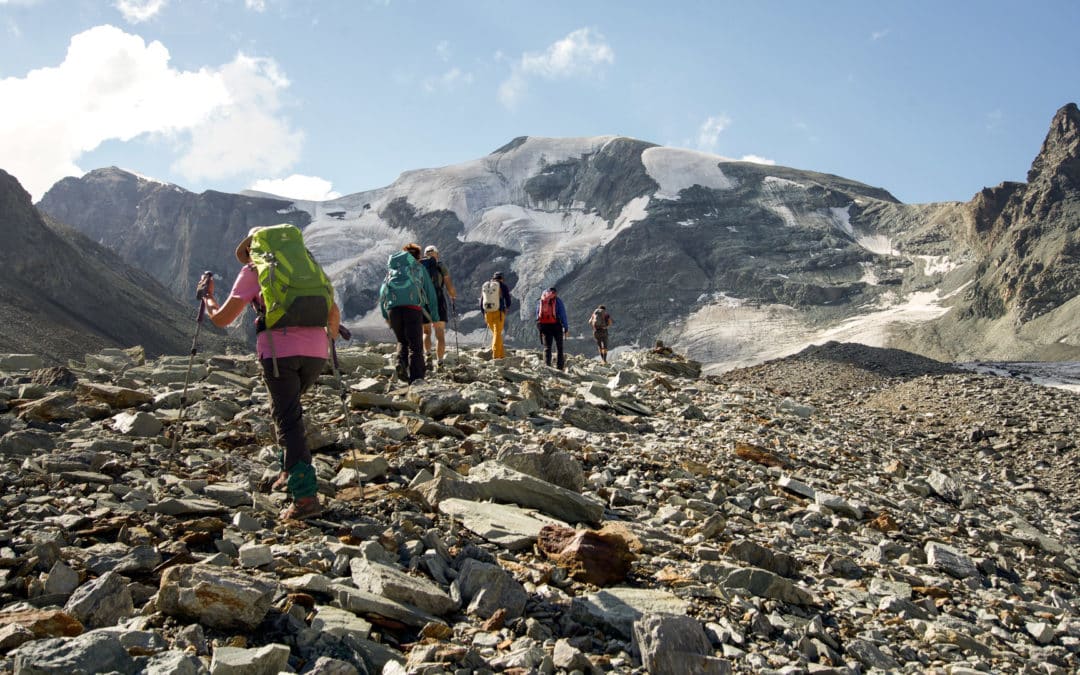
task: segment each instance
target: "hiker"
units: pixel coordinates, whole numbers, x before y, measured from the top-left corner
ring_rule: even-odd
[[[424,350],[429,355],[428,366],[433,368],[436,362],[439,370],[443,369],[443,363],[446,349],[445,334],[446,323],[449,316],[447,295],[450,301],[449,306],[454,306],[456,302],[456,290],[453,285],[447,265],[439,260],[439,252],[436,246],[430,245],[424,249],[424,256],[420,261],[431,277],[435,291],[438,313],[441,320],[433,322],[425,317],[424,326]],[[437,346],[435,356],[431,357],[432,349],[431,338],[433,326]]]
[[[598,348],[600,357],[603,363],[607,363],[608,341],[608,328],[613,324],[613,320],[604,305],[599,305],[593,312],[589,320],[589,324],[593,329],[593,336]]]
[[[422,384],[426,373],[423,345],[423,324],[426,319],[435,324],[441,319],[435,297],[435,291],[430,277],[420,263],[420,246],[410,242],[388,258],[388,272],[379,292],[379,307],[383,317],[394,332],[398,343],[398,358],[396,373],[400,379],[407,380],[410,385]]]
[[[300,265],[312,265],[311,274],[322,278],[328,286],[329,280],[304,248],[300,231],[289,224],[264,228],[255,226],[234,250],[237,260],[243,265],[224,304],[219,305],[214,298],[213,276],[200,283],[199,292],[204,299],[207,315],[214,325],[223,328],[234,322],[249,304],[256,310],[256,349],[270,398],[270,408],[278,444],[283,447],[282,472],[272,486],[274,490],[287,490],[294,502],[280,514],[282,518],[300,520],[321,514],[322,510],[317,494],[317,478],[310,451],[306,444],[301,397],[323,371],[328,358],[328,338],[337,340],[341,313],[333,299],[333,288],[329,285],[329,298],[321,297],[314,304],[329,303],[329,311],[322,307],[322,326],[317,319],[294,321],[267,313],[266,297],[276,297],[263,284],[272,283],[273,274],[264,275],[267,281],[260,283],[260,270],[272,258],[264,255],[271,252],[290,263],[284,275],[275,269],[279,277],[296,278]],[[281,242],[288,240],[273,237],[275,232],[292,238],[293,245],[287,248]],[[302,296],[294,300],[291,306],[313,306],[302,302],[312,298]],[[266,330],[267,321],[272,320],[272,329]]]
[[[665,345],[662,340],[659,339],[655,341],[655,346],[649,352],[663,356],[674,357],[676,356],[673,350]]]
[[[541,340],[545,347],[545,363],[550,367],[552,358],[552,341],[557,345],[557,369],[565,370],[564,337],[568,332],[568,322],[564,305],[554,286],[543,292],[537,304],[536,315],[537,326],[541,336]]]
[[[491,358],[495,359],[504,358],[503,331],[507,312],[512,303],[509,287],[505,284],[503,273],[496,271],[491,279],[483,284],[481,291],[480,308],[484,315],[487,327],[492,331]]]

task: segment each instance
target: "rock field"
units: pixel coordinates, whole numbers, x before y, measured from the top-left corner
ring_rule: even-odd
[[[286,495],[264,488],[279,471],[258,364],[248,355],[197,355],[182,423],[177,423],[188,355],[146,360],[139,349],[107,351],[52,369],[32,355],[0,355],[0,672],[242,674],[457,673],[1068,673],[1080,671],[1080,516],[1077,394],[1005,378],[974,374],[903,352],[830,342],[788,358],[718,376],[700,377],[700,365],[677,357],[634,351],[612,366],[573,355],[564,374],[544,366],[536,349],[493,362],[473,347],[448,356],[448,367],[411,389],[393,380],[393,345],[370,344],[340,349],[346,393],[329,371],[304,399],[326,513],[306,523],[279,521]]]

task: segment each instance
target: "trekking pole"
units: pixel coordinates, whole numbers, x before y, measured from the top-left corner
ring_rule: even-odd
[[[334,339],[327,333],[334,372],[338,387],[346,428],[346,434],[352,455],[354,473],[360,498],[363,499],[363,492],[359,469],[359,464],[355,446],[353,440],[351,415],[346,398],[346,393],[340,368]],[[339,326],[339,335],[346,340],[351,338],[350,332],[342,326]]]
[[[212,271],[204,271],[200,279],[198,290],[196,296],[200,302],[196,322],[196,329],[194,334],[180,402],[180,408],[172,438],[171,451],[175,452],[178,446],[179,437],[181,432],[187,400],[187,393],[194,359],[197,352],[197,341],[206,312],[205,292],[205,285],[214,275]]]

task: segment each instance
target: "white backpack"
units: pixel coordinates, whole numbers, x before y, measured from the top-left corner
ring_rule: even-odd
[[[496,311],[500,309],[500,305],[501,287],[499,282],[495,280],[489,280],[482,285],[481,292],[481,302],[483,310],[486,312]]]

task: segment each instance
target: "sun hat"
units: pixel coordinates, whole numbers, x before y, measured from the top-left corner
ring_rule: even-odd
[[[251,261],[249,248],[254,234],[264,228],[260,226],[256,226],[251,228],[246,236],[238,245],[235,251],[236,258],[241,264],[248,265]]]

